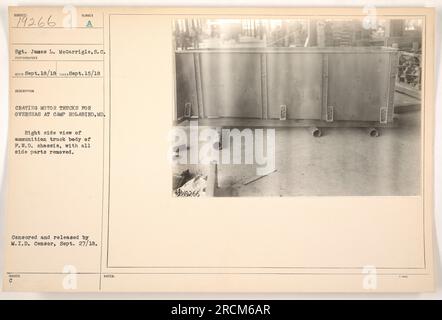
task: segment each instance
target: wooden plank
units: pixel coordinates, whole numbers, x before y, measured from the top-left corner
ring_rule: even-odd
[[[212,162],[209,166],[209,170],[207,178],[206,190],[205,195],[209,197],[211,197],[215,196],[217,187],[218,187],[218,171],[217,164]]]
[[[271,174],[277,171],[276,169],[268,173],[263,175],[259,175],[251,177],[249,177],[242,182],[243,185],[247,185],[259,180],[270,175]]]
[[[400,83],[396,82],[395,90],[398,92],[405,94],[418,99],[421,99],[421,93],[420,91],[404,85]]]
[[[399,105],[395,105],[394,108],[394,112],[397,113],[402,113],[412,111],[417,111],[421,110],[421,104],[419,103],[415,103],[412,102],[408,103],[403,103]]]
[[[261,119],[228,118],[212,118],[210,119],[201,119],[197,120],[199,126],[232,128],[273,128],[296,127],[316,127],[320,128],[331,127],[343,127],[347,128],[356,127],[386,127],[384,128],[395,127],[399,124],[394,119],[393,122],[383,124],[378,121],[339,121],[328,122],[321,120],[296,120],[292,119],[282,120],[269,119],[265,120]],[[189,125],[189,121],[185,120],[177,125],[187,126]]]

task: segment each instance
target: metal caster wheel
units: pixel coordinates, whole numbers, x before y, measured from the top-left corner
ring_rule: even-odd
[[[380,134],[379,130],[376,128],[370,128],[368,131],[369,136],[372,137],[378,137]]]
[[[322,130],[320,128],[314,127],[313,129],[312,127],[311,133],[313,137],[321,137],[322,135]]]

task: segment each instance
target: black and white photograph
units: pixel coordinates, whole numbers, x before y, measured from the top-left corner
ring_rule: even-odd
[[[173,170],[173,195],[180,197],[266,197],[309,196],[415,196],[421,194],[421,138],[422,108],[421,103],[422,77],[422,19],[393,19],[378,16],[355,19],[338,17],[331,19],[308,17],[288,19],[207,19],[191,17],[173,20],[175,97],[171,154]]]

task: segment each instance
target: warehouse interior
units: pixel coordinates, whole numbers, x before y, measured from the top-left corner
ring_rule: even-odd
[[[178,160],[188,159],[192,148],[199,148],[186,143],[173,146],[173,194],[180,196],[248,197],[263,196],[408,196],[421,194],[421,154],[422,20],[392,19],[378,19],[373,20],[345,19],[291,19],[287,20],[263,19],[176,19],[173,28],[175,42],[174,54],[176,69],[176,92],[173,116],[174,126],[188,130],[191,123],[197,123],[201,130],[208,127],[219,131],[226,128],[275,130],[275,168],[264,174],[257,174],[258,163],[193,163]],[[219,142],[212,146],[217,150],[231,148],[230,140],[220,135]],[[242,156],[249,152],[245,140],[242,146]]]

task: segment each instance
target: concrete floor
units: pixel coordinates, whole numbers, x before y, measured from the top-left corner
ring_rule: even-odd
[[[218,165],[218,187],[214,196],[371,196],[408,196],[420,194],[421,184],[420,120],[421,116],[419,100],[397,92],[395,92],[395,106],[399,107],[395,116],[398,122],[398,128],[380,129],[380,137],[369,137],[366,128],[324,128],[322,137],[314,138],[309,128],[276,128],[276,171],[244,186],[245,182],[256,176],[256,165],[233,164],[225,165]],[[208,172],[208,165],[176,165],[173,171],[178,174],[187,169],[194,173],[198,173],[207,176]],[[407,105],[416,105],[408,109]]]
[[[218,165],[218,175],[219,189],[216,196],[322,196],[369,196],[416,195],[420,194],[420,169],[421,165],[420,154],[420,111],[412,111],[397,115],[399,126],[395,128],[381,129],[381,136],[374,138],[369,136],[365,128],[326,128],[321,138],[314,138],[307,128],[284,128],[276,129],[276,167],[277,171],[254,182],[244,185],[244,181],[256,175],[256,165]]]

